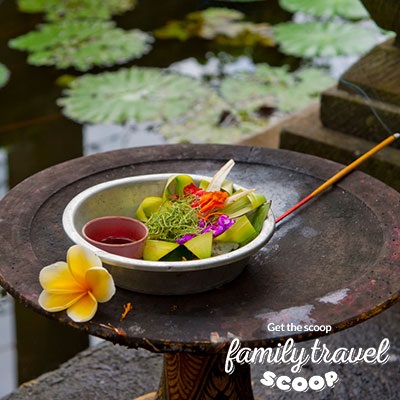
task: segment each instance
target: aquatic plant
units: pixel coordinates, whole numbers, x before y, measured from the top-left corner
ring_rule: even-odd
[[[157,130],[170,142],[181,143],[179,142],[200,143],[231,143],[239,140],[246,136],[252,135],[261,131],[266,127],[268,120],[254,113],[240,112],[235,109],[216,94],[213,96],[209,96],[198,103],[181,118],[165,122]]]
[[[301,69],[293,73],[289,72],[288,67],[273,67],[266,64],[257,64],[254,72],[239,73],[235,76],[224,79],[221,84],[221,95],[237,109],[249,112],[255,112],[267,108],[277,109],[284,112],[291,112],[303,108],[318,98],[319,94],[334,83],[334,79],[327,74],[320,70],[312,68]]]
[[[67,117],[83,123],[125,123],[129,121],[160,123],[158,131],[171,142],[228,142],[259,131],[265,127],[271,114],[278,110],[285,113],[300,109],[318,97],[319,93],[334,82],[327,75],[316,70],[304,69],[293,74],[285,67],[274,67],[259,64],[253,73],[243,73],[236,76],[213,80],[213,87],[204,81],[196,80],[155,68],[132,68],[94,76],[86,75],[75,79],[58,102]],[[368,49],[376,42],[375,33],[354,24],[315,21],[300,24],[288,23],[279,24],[272,28],[267,24],[258,24],[245,21],[245,14],[233,9],[222,7],[211,7],[188,14],[184,20],[172,21],[154,32],[158,38],[175,38],[183,41],[197,36],[217,44],[236,46],[275,45],[273,35],[278,42],[282,52],[307,59],[317,56],[334,56],[342,54],[358,54]],[[31,32],[9,42],[11,47],[31,52],[27,61],[35,65],[54,65],[58,68],[73,67],[84,72],[94,66],[107,66],[127,61],[140,56],[149,50],[152,37],[138,30],[127,31],[117,28],[112,21],[77,20],[43,25],[35,32]],[[311,2],[307,0],[281,0],[282,6],[288,10],[308,12],[324,18],[339,14],[354,18],[362,16],[359,5],[355,6],[355,1],[331,0],[324,2]],[[55,10],[55,0],[20,0],[20,5],[28,9],[30,4],[39,4],[42,10]],[[102,5],[113,12],[121,12],[134,2],[126,0],[118,11],[111,0]],[[73,17],[68,11],[54,12],[58,17]],[[59,6],[58,10],[64,7],[73,10],[72,1]],[[79,8],[92,5],[92,0],[80,2]]]
[[[371,48],[377,42],[376,32],[355,24],[326,22],[315,21],[315,22],[298,23],[290,22],[278,24],[273,27],[274,35],[283,53],[299,57],[311,58],[319,56],[328,57],[343,55],[362,54]]]
[[[359,0],[284,0],[280,0],[279,5],[284,9],[291,12],[302,12],[317,17],[330,18],[328,17],[338,16],[349,19],[364,19],[369,17],[367,11]]]
[[[78,20],[44,24],[39,26],[39,30],[30,32],[9,41],[9,47],[29,52],[28,63],[39,66],[46,65],[53,65],[60,69],[72,67],[81,71],[86,71],[95,66],[108,66],[118,63],[123,63],[141,56],[150,50],[152,38],[149,34],[136,29],[127,31],[117,27],[113,21],[98,21]]]
[[[232,77],[226,77],[221,80],[218,92],[198,103],[182,117],[177,120],[167,121],[159,127],[159,132],[170,142],[213,143],[230,143],[259,132],[265,129],[271,116],[277,111],[287,113],[301,109],[317,99],[323,90],[334,84],[335,80],[323,71],[311,68],[302,69],[294,73],[290,72],[287,67],[273,67],[266,64],[257,64],[254,72],[245,72],[239,73]]]
[[[321,91],[333,84],[334,80],[324,72],[314,69],[305,69],[291,74],[287,67],[273,67],[266,64],[257,64],[254,72],[243,72],[231,77],[224,77],[212,87],[205,82],[156,68],[140,68],[136,67],[95,75],[87,74],[74,80],[58,102],[66,116],[82,123],[94,123],[159,122],[158,131],[171,142],[193,142],[227,143],[245,136],[259,132],[265,127],[271,114],[276,111],[289,112],[300,109],[316,99]]]
[[[4,86],[5,86],[8,81],[10,74],[9,70],[8,69],[4,64],[0,63],[0,88]]]
[[[367,20],[369,16],[365,8],[359,0],[328,0],[324,1],[302,0],[280,0],[279,4],[284,9],[294,13],[304,13],[308,15],[307,22],[287,22],[273,26],[274,35],[283,53],[308,59],[315,57],[332,57],[344,55],[359,55],[369,50],[378,40],[378,31],[373,26],[369,29],[351,21],[356,19]]]
[[[109,19],[114,15],[121,14],[131,9],[135,6],[136,0],[104,0],[100,1],[96,0],[68,0],[64,1],[54,0],[18,0],[18,7],[20,11],[28,13],[44,13],[47,20],[52,21],[84,19]]]
[[[170,120],[184,114],[203,98],[209,95],[211,88],[191,78],[154,68],[145,68],[133,67],[128,69],[121,69],[115,72],[108,72],[96,75],[86,74],[73,81],[70,86],[64,93],[64,97],[59,100],[58,104],[63,107],[63,111],[66,116],[80,122],[99,123],[113,122],[122,123],[129,121],[142,122],[148,121],[155,122]]]
[[[211,7],[201,11],[198,11],[188,14],[184,20],[180,21],[171,21],[165,26],[154,31],[154,35],[160,39],[178,39],[184,41],[194,37],[198,37],[209,40],[213,40],[217,43],[225,45],[236,46],[253,46],[257,44],[265,46],[273,46],[274,42],[271,30],[270,25],[266,23],[255,23],[244,21],[245,15],[239,11],[227,8],[215,8]]]

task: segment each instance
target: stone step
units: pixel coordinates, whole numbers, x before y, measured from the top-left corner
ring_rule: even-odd
[[[372,98],[366,98],[358,94],[352,93],[333,87],[323,92],[321,96],[321,104],[319,117],[323,126],[332,130],[377,142],[383,140],[388,134],[387,129],[392,133],[400,131],[400,106],[375,100]],[[400,149],[400,143],[397,143],[392,146]]]
[[[319,117],[320,113],[319,105],[316,104],[301,111],[291,118],[283,121],[280,127],[279,147],[290,150],[297,151],[325,158],[347,165],[376,145],[376,142],[363,139],[324,127]],[[400,150],[388,146],[362,164],[358,169],[382,181],[400,191]],[[257,145],[263,145],[262,136],[268,137],[269,133],[267,132],[253,139]],[[378,140],[381,140],[388,136],[383,134]],[[250,140],[247,144],[251,144]]]

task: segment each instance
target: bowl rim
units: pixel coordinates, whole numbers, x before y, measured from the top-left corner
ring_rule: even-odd
[[[68,237],[76,244],[81,245],[91,250],[100,257],[103,262],[109,265],[130,269],[146,271],[161,272],[166,272],[170,271],[179,272],[204,270],[236,262],[249,257],[264,246],[272,236],[275,230],[275,219],[271,208],[260,232],[257,237],[247,244],[237,249],[221,255],[213,256],[208,258],[184,261],[151,261],[120,256],[109,253],[94,246],[87,242],[82,235],[76,228],[73,221],[76,211],[82,203],[95,194],[108,189],[129,183],[166,180],[172,176],[183,175],[189,175],[195,180],[212,180],[209,176],[187,173],[177,173],[165,173],[141,175],[116,179],[100,183],[92,186],[82,191],[73,197],[64,209],[62,217],[62,222],[63,228]],[[245,187],[233,183],[235,190]]]

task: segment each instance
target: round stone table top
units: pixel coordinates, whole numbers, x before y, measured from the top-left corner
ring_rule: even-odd
[[[277,217],[311,192],[340,169],[342,165],[319,158],[289,151],[245,146],[210,145],[167,145],[126,149],[78,158],[45,170],[27,179],[11,190],[0,202],[0,284],[24,305],[40,313],[99,337],[131,347],[142,347],[152,351],[172,352],[181,351],[208,353],[219,351],[236,336],[248,347],[272,346],[290,337],[298,341],[317,337],[325,333],[306,329],[331,325],[332,333],[352,326],[375,315],[394,303],[399,296],[400,280],[400,194],[381,182],[357,170],[279,224],[270,242],[251,258],[245,271],[231,283],[201,294],[177,296],[151,296],[119,289],[109,302],[101,304],[94,318],[86,323],[75,323],[68,318],[65,312],[47,313],[37,304],[41,289],[38,278],[42,267],[65,259],[67,250],[72,244],[63,231],[61,219],[64,208],[75,195],[92,185],[123,177],[164,172],[212,175],[231,157],[237,162],[228,178],[245,187],[254,187],[272,201],[272,209]],[[122,321],[121,314],[129,301],[134,307]]]

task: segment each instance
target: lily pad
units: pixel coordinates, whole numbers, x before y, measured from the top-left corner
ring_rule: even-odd
[[[333,85],[336,81],[329,75],[321,70],[313,68],[306,68],[301,70],[293,75],[294,84],[284,88],[276,88],[273,90],[278,99],[278,109],[284,112],[292,112],[303,108],[312,102],[318,100],[322,91]]]
[[[225,99],[237,109],[245,110],[249,113],[268,108],[276,109],[283,112],[290,112],[299,110],[318,98],[318,97],[323,90],[334,84],[334,79],[320,70],[308,68],[291,74],[286,67],[274,67],[264,64],[257,64],[255,73],[241,73],[234,77],[228,78],[223,81],[221,85],[221,93]]]
[[[87,123],[124,123],[128,121],[143,122],[149,121],[154,122],[175,119],[194,107],[196,103],[207,97],[212,89],[192,78],[172,73],[168,73],[162,69],[133,67],[129,69],[122,69],[115,72],[108,72],[96,75],[86,74],[74,80],[65,92],[65,97],[59,99],[58,104],[63,107],[63,111],[66,116],[77,121]]]
[[[139,30],[132,30],[128,31],[115,27],[115,23],[111,21],[66,21],[58,23],[50,23],[39,26],[39,31],[33,31],[11,40],[8,45],[12,48],[29,52],[28,62],[33,65],[53,65],[60,69],[72,67],[81,71],[85,71],[95,66],[108,66],[126,62],[135,58],[139,58],[151,48],[149,44],[152,40],[151,36]]]
[[[44,13],[47,20],[52,21],[79,19],[109,19],[114,15],[121,14],[133,8],[135,5],[136,0],[104,0],[100,1],[96,0],[68,0],[64,1],[56,0],[18,0],[18,7],[20,11],[28,13]]]
[[[214,40],[219,43],[232,46],[253,46],[257,44],[268,46],[274,45],[274,42],[270,25],[263,23],[254,23],[243,21],[245,15],[239,11],[226,8],[211,8],[206,9],[188,14],[184,21],[171,21],[165,26],[154,31],[154,35],[160,39],[177,39],[184,41],[190,38],[197,37],[209,40]]]
[[[227,144],[235,142],[247,136],[260,132],[268,124],[265,119],[245,113],[240,113],[236,111],[215,93],[203,99],[202,102],[197,103],[194,108],[188,111],[183,118],[168,121],[160,126],[159,131],[169,142],[180,143],[218,143]]]
[[[321,1],[309,0],[280,0],[279,3],[282,8],[291,12],[303,12],[318,17],[328,17],[339,16],[350,19],[360,19],[369,18],[369,15],[360,0],[325,0]]]
[[[247,112],[254,112],[260,109],[266,108],[278,108],[278,102],[275,93],[271,88],[284,87],[288,87],[293,83],[293,79],[286,66],[280,67],[273,67],[267,64],[257,64],[254,72],[244,72],[240,73],[235,76],[226,78],[222,81],[220,89],[221,94],[235,109],[244,110]]]
[[[4,86],[7,82],[9,78],[10,73],[6,66],[4,64],[0,63],[0,88]]]
[[[298,24],[290,22],[278,24],[273,27],[275,36],[280,48],[283,53],[299,57],[311,58],[319,56],[326,57],[330,57],[342,55],[350,55],[361,54],[369,50],[376,42],[375,32],[354,24],[323,22],[310,22]]]

